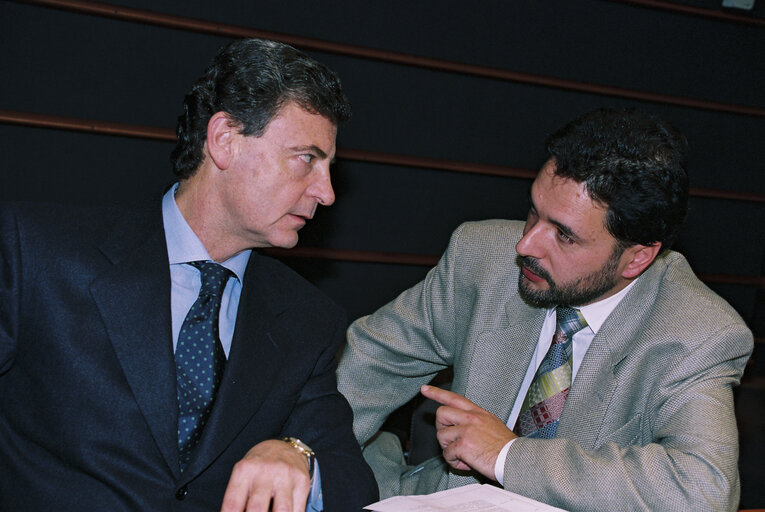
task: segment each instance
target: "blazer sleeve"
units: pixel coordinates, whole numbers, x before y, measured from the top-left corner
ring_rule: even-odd
[[[573,440],[560,438],[548,440],[519,438],[510,447],[506,461],[503,486],[507,489],[570,510],[656,510],[733,511],[737,509],[739,497],[737,430],[731,388],[739,382],[752,347],[751,332],[741,323],[733,323],[722,327],[694,346],[694,350],[670,355],[672,362],[650,387],[655,390],[644,413],[602,442],[592,450],[585,450]]]
[[[456,317],[453,299],[454,287],[455,248],[460,231],[453,235],[449,247],[436,266],[430,270],[424,280],[406,291],[371,315],[356,320],[347,330],[347,343],[338,369],[338,386],[349,402],[354,412],[354,432],[360,444],[364,445],[379,429],[388,415],[418,394],[421,386],[431,381],[438,372],[450,366],[454,357],[454,328]]]
[[[333,309],[321,321],[335,323],[331,339],[317,360],[312,373],[303,387],[297,402],[282,429],[282,436],[298,436],[313,449],[320,467],[324,509],[334,511],[356,511],[378,500],[377,486],[371,470],[363,460],[360,449],[352,434],[352,412],[345,398],[338,392],[335,374],[337,366],[336,355],[344,339],[345,315]]]

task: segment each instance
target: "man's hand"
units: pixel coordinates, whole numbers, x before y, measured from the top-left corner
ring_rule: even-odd
[[[517,437],[500,419],[457,393],[426,385],[421,388],[422,395],[444,405],[436,411],[437,438],[443,450],[443,457],[454,469],[465,470],[473,469],[496,482],[494,470],[497,457],[506,443]]]
[[[279,440],[268,440],[255,445],[234,467],[223,500],[221,512],[270,512],[304,512],[311,483],[306,459],[302,454],[287,443]]]

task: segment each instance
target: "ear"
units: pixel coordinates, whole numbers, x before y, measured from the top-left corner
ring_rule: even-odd
[[[635,245],[626,249],[622,257],[626,264],[621,273],[622,277],[630,279],[638,277],[654,260],[661,250],[661,243],[659,242],[652,245]]]
[[[206,149],[211,159],[218,169],[224,170],[228,168],[234,155],[234,140],[238,130],[236,123],[224,112],[217,112],[209,120],[207,127]]]

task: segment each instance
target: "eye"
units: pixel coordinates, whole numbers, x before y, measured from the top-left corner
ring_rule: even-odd
[[[298,157],[306,163],[309,164],[316,158],[315,155],[309,154],[302,154]]]
[[[569,244],[573,244],[574,240],[562,231],[558,230],[558,235],[559,239],[565,243]]]

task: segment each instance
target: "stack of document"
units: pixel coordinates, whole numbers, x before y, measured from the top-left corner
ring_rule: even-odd
[[[565,512],[565,510],[551,506],[488,484],[473,484],[427,495],[405,496],[396,496],[370,505],[364,508],[375,512],[447,512],[451,511],[470,512]]]

